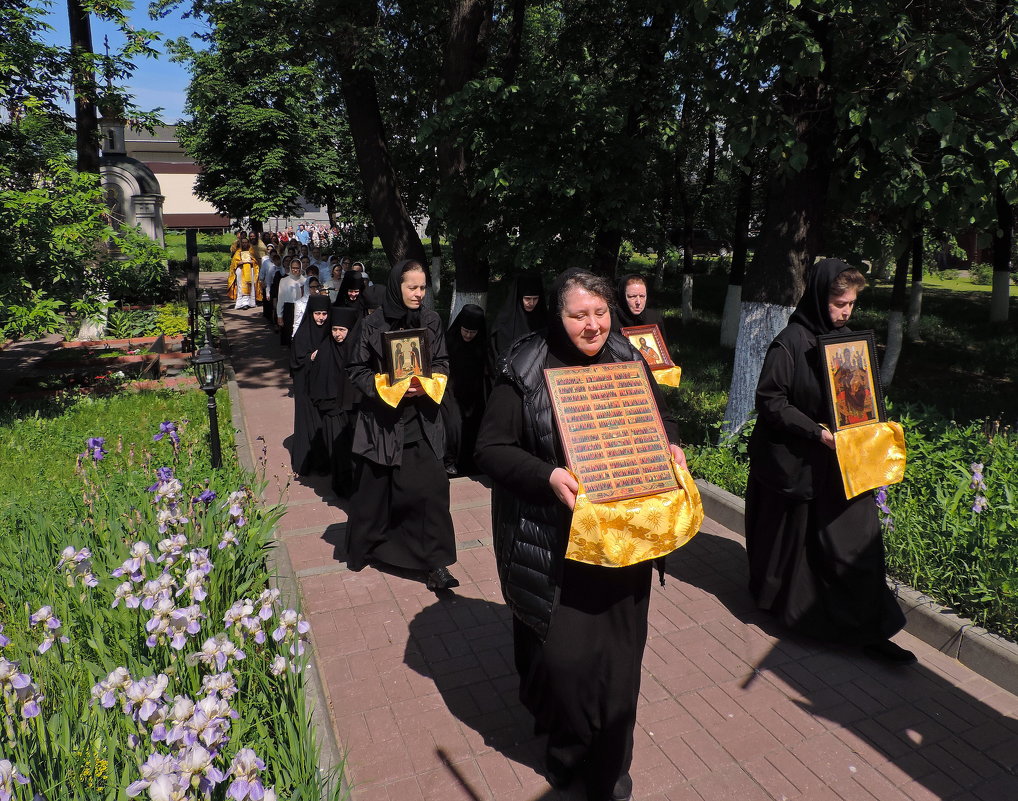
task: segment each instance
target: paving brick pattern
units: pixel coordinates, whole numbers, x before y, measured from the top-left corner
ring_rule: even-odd
[[[919,655],[918,666],[896,670],[865,660],[854,650],[825,647],[788,636],[753,608],[746,597],[746,562],[741,538],[710,520],[692,542],[670,558],[666,585],[653,590],[632,774],[638,801],[931,801],[935,799],[1018,800],[1018,699],[906,633],[896,639]],[[530,718],[518,701],[512,657],[510,616],[502,603],[490,544],[489,491],[479,480],[455,479],[450,493],[460,561],[452,568],[462,586],[438,598],[417,579],[368,569],[356,574],[345,570],[342,548],[346,514],[324,479],[293,479],[285,444],[293,425],[286,357],[257,311],[227,312],[225,316],[252,453],[266,465],[270,496],[288,503],[277,536],[297,572],[337,737],[348,758],[348,776],[355,801],[548,801],[581,797],[551,790],[539,772],[543,741],[532,736]]]

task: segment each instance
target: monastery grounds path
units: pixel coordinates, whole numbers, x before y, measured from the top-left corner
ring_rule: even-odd
[[[636,801],[855,801],[1018,801],[1018,698],[905,632],[895,639],[918,655],[919,665],[897,670],[867,660],[853,650],[825,647],[787,635],[753,607],[746,594],[746,566],[742,538],[709,519],[692,542],[668,558],[667,585],[653,587],[632,773]],[[345,568],[343,545],[346,512],[324,478],[294,479],[286,447],[294,422],[287,353],[268,329],[259,309],[223,312],[239,392],[240,410],[253,462],[265,462],[268,501],[283,499],[287,506],[276,536],[296,576],[313,637],[320,676],[335,736],[346,755],[353,801],[580,801],[582,794],[553,792],[539,772],[544,741],[532,735],[530,718],[517,700],[517,679],[512,665],[511,618],[501,599],[491,544],[489,490],[481,480],[453,479],[451,497],[460,560],[452,569],[462,586],[438,597],[419,580],[369,569],[353,574]]]

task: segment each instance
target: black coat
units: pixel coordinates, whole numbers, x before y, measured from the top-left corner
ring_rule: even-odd
[[[427,396],[403,401],[395,410],[379,398],[374,383],[375,374],[386,372],[386,364],[383,333],[391,329],[391,324],[384,314],[376,313],[363,319],[356,330],[356,339],[351,348],[347,363],[348,375],[362,395],[353,442],[353,452],[377,464],[391,467],[400,465],[404,440],[404,406],[409,402],[416,404],[424,437],[440,462],[444,454],[444,432],[438,406]],[[428,330],[432,374],[449,374],[449,364],[442,323],[437,313],[428,309],[420,309],[421,326]]]
[[[517,341],[506,354],[498,386],[492,396],[482,426],[475,457],[480,468],[493,479],[492,506],[494,547],[503,595],[514,615],[544,639],[558,598],[572,512],[555,497],[547,481],[554,469],[565,463],[554,423],[551,400],[544,381],[543,370],[549,363],[549,346],[543,332],[536,332]],[[500,403],[511,386],[517,408],[522,410],[522,435],[516,447],[493,443],[503,438],[508,409]],[[598,362],[640,361],[642,357],[623,336],[611,332]],[[670,440],[677,440],[674,420],[663,415]],[[647,372],[659,404],[663,408],[655,383]]]

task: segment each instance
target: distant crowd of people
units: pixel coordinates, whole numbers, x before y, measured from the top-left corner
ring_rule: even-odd
[[[229,281],[239,310],[262,305],[267,324],[288,348],[295,416],[290,454],[295,474],[330,474],[335,493],[358,500],[349,506],[345,550],[349,570],[374,566],[418,574],[433,592],[455,588],[456,545],[449,505],[450,476],[482,472],[492,479],[493,542],[503,594],[513,616],[514,655],[522,702],[533,713],[536,731],[547,735],[545,773],[555,788],[583,780],[589,801],[626,801],[633,796],[630,768],[651,588],[651,562],[607,568],[565,558],[571,515],[581,487],[566,465],[543,370],[620,362],[643,364],[677,468],[686,469],[677,426],[648,363],[661,360],[646,339],[637,348],[619,329],[665,322],[648,302],[649,282],[638,274],[625,275],[615,284],[584,270],[566,270],[547,291],[539,273],[517,274],[490,328],[483,308],[468,303],[447,323],[424,302],[432,281],[427,267],[416,260],[401,261],[373,284],[362,264],[344,256],[323,257],[320,243],[245,236],[238,239]],[[751,464],[746,516],[751,595],[791,629],[829,640],[860,644],[872,658],[899,665],[915,657],[889,640],[905,622],[885,583],[881,530],[870,492],[848,500],[841,485],[816,356],[817,336],[844,328],[866,279],[846,263],[829,258],[814,267],[806,292],[788,326],[768,350],[757,394],[758,421],[750,442]]]

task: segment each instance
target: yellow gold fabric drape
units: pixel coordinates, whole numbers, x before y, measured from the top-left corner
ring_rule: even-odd
[[[890,421],[869,424],[837,431],[834,435],[838,462],[844,485],[846,498],[852,498],[874,488],[901,482],[906,464],[906,450],[903,429],[899,423]]]
[[[404,380],[399,382],[394,386],[389,385],[388,376],[383,374],[375,374],[374,379],[375,386],[379,396],[387,404],[394,408],[397,407],[410,386],[411,380]],[[437,405],[441,403],[448,381],[448,376],[436,372],[431,378],[419,376],[417,378],[425,392]]]
[[[571,560],[605,567],[624,567],[668,554],[688,542],[699,530],[704,514],[699,492],[689,472],[673,463],[673,468],[679,485],[678,489],[655,495],[605,503],[592,503],[587,497],[581,484],[573,512],[566,555]]]

